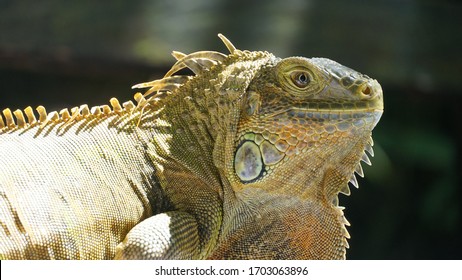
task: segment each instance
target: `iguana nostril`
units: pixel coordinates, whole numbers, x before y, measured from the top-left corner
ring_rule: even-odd
[[[363,94],[368,96],[371,95],[372,91],[370,87],[366,85],[361,91]]]

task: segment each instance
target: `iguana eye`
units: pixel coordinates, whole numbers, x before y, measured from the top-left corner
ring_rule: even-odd
[[[291,74],[291,78],[294,83],[297,87],[302,88],[302,89],[307,87],[311,81],[310,75],[307,73],[302,71],[298,71]]]
[[[276,74],[282,88],[287,94],[301,98],[306,98],[316,94],[324,88],[328,80],[321,68],[311,63],[309,59],[305,59],[297,57],[282,59],[275,67]]]

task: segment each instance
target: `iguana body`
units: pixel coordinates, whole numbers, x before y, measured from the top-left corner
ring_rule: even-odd
[[[360,160],[369,161],[364,151],[372,151],[371,131],[378,121],[383,111],[382,91],[379,84],[368,77],[327,59],[294,57],[281,60],[266,52],[239,51],[221,35],[231,53],[227,55],[215,52],[199,52],[188,55],[174,52],[177,62],[163,79],[139,85],[151,88],[143,95],[135,94],[136,106],[111,99],[111,106],[82,107],[47,114],[43,107],[37,108],[38,120],[30,108],[12,113],[9,109],[4,110],[1,120],[0,147],[2,166],[0,170],[0,258],[5,259],[109,259],[113,258],[238,259],[339,259],[345,257],[348,234],[345,228],[347,223],[337,202],[338,192],[349,194],[348,181],[357,186],[354,172],[362,174]],[[194,72],[194,76],[178,76],[172,75],[186,66]]]

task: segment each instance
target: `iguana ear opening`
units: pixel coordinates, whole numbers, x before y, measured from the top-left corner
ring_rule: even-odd
[[[239,145],[235,154],[234,163],[234,167],[236,174],[243,183],[249,183],[253,182],[261,177],[264,173],[265,169],[260,149],[258,145],[252,141],[245,141]]]

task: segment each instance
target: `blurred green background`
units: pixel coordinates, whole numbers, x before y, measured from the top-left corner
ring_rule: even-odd
[[[439,0],[350,0],[314,0],[254,1],[232,0],[211,1],[199,0],[66,1],[0,0],[0,108],[23,108],[28,105],[46,105],[49,111],[87,103],[91,106],[106,103],[113,95],[121,100],[131,99],[134,92],[129,88],[136,83],[161,77],[174,61],[170,54],[173,49],[187,53],[199,50],[227,51],[216,35],[221,31],[240,49],[267,50],[281,57],[296,55],[311,57],[328,57],[379,80],[384,90],[385,100],[385,113],[374,133],[376,155],[372,167],[365,167],[366,179],[359,179],[360,189],[352,191],[351,197],[341,197],[341,204],[346,205],[346,215],[352,225],[349,229],[352,236],[347,256],[351,259],[462,259],[461,217],[462,125],[462,29],[462,5],[459,1]]]

